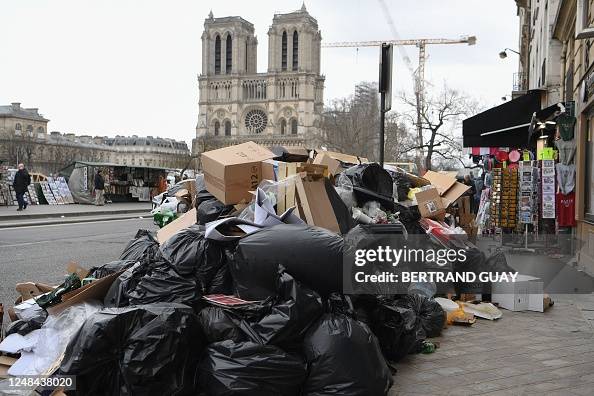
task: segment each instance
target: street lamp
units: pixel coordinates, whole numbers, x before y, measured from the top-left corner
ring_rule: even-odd
[[[501,59],[505,59],[507,56],[507,52],[508,50],[517,54],[517,55],[521,55],[520,54],[519,52],[509,48],[506,48],[498,54]]]

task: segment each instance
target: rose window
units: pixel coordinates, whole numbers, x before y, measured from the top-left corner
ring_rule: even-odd
[[[252,133],[261,133],[265,128],[267,124],[267,116],[265,112],[261,110],[252,110],[247,113],[245,120],[245,125],[247,130]]]

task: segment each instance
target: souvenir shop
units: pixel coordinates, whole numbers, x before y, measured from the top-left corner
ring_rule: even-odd
[[[480,234],[502,234],[501,243],[520,246],[526,249],[543,248],[556,248],[561,254],[572,254],[571,237],[576,225],[575,214],[575,161],[576,145],[574,136],[575,120],[573,102],[556,104],[541,109],[541,91],[535,90],[508,102],[467,119],[463,123],[463,142],[473,160],[482,169],[481,176],[485,187],[482,192],[476,220]]]
[[[159,187],[166,178],[168,169],[164,168],[135,166],[133,167],[116,164],[94,162],[76,161],[60,171],[60,174],[66,177],[75,202],[80,203],[94,203],[93,182],[96,172],[101,170],[106,184],[105,195],[107,199],[113,202],[150,202],[153,196],[158,194]]]

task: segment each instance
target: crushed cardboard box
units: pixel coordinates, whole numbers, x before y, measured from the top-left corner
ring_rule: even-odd
[[[197,222],[197,211],[195,207],[162,228],[157,231],[157,241],[161,244],[168,240],[172,236],[182,230],[191,226]]]
[[[248,203],[251,199],[250,191],[255,190],[262,179],[262,161],[274,158],[274,154],[269,150],[251,141],[244,143],[202,153],[201,157],[205,183],[208,191],[220,201],[226,205],[238,204],[244,201]]]

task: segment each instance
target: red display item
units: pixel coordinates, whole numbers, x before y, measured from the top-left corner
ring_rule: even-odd
[[[509,160],[514,163],[519,161],[521,157],[521,155],[519,151],[517,150],[512,150],[509,154]]]

